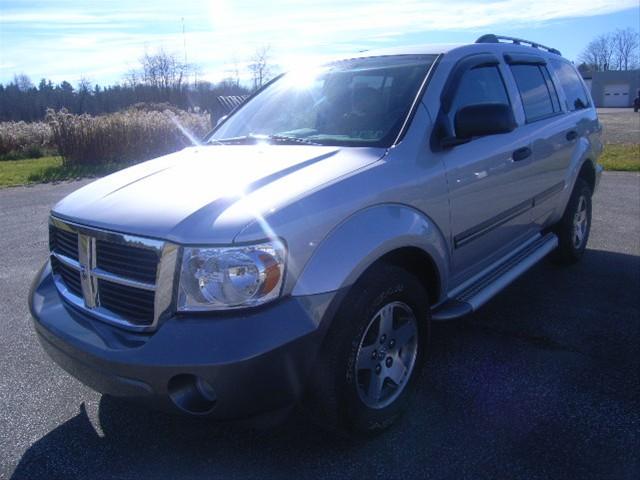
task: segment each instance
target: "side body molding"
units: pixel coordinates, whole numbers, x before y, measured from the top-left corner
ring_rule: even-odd
[[[333,291],[349,286],[355,282],[367,268],[383,255],[397,249],[405,247],[418,247],[430,256],[439,274],[441,290],[446,286],[448,277],[448,249],[443,235],[428,217],[414,208],[400,204],[381,204],[358,211],[336,227],[318,246],[299,277],[292,293],[294,296],[316,294]]]

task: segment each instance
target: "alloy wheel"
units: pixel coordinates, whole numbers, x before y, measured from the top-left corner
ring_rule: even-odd
[[[411,376],[415,364],[418,351],[418,325],[416,317],[411,308],[403,302],[392,302],[382,307],[372,318],[364,332],[357,351],[355,365],[358,394],[363,403],[371,408],[380,409],[389,405],[399,397]]]
[[[573,232],[572,239],[574,248],[579,249],[582,245],[587,233],[588,224],[587,205],[587,201],[584,196],[580,196],[577,209],[573,221]]]

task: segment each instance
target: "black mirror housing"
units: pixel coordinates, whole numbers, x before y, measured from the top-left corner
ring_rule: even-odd
[[[512,132],[517,126],[511,107],[507,104],[495,103],[487,103],[465,106],[456,112],[454,124],[455,124],[456,137],[462,139],[470,139],[475,137]]]

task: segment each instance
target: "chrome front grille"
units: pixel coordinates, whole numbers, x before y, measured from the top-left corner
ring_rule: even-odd
[[[171,313],[178,249],[176,245],[166,242],[91,228],[67,222],[51,217],[50,224],[50,245],[52,269],[56,286],[60,294],[70,303],[103,321],[136,331],[147,331],[155,329],[160,320]]]

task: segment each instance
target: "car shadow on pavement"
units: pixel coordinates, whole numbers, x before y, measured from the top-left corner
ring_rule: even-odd
[[[78,414],[33,444],[23,456],[13,475],[12,479],[129,478],[173,478],[194,477],[210,478],[214,476],[252,478],[260,478],[265,469],[275,476],[286,474],[286,470],[281,470],[277,461],[271,464],[269,451],[294,457],[302,450],[320,448],[329,455],[335,455],[336,451],[347,452],[354,442],[334,437],[316,428],[296,412],[283,424],[267,429],[255,429],[232,424],[222,424],[199,418],[193,418],[152,411],[103,394],[99,403],[97,422],[93,421],[84,403],[80,405]],[[256,462],[264,466],[256,469]],[[254,471],[247,474],[248,467]]]
[[[410,478],[420,477],[545,478],[633,478],[640,467],[640,461],[629,452],[640,451],[637,423],[640,406],[640,257],[590,249],[582,262],[569,268],[542,262],[468,319],[433,325],[430,357],[409,415],[385,433],[367,441],[345,439],[323,432],[296,411],[281,425],[264,431],[149,411],[103,395],[95,417],[82,402],[78,414],[36,441],[23,455],[14,473],[13,479],[130,478],[259,478],[282,477],[308,478],[363,477]]]

